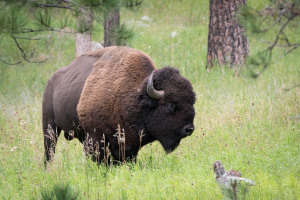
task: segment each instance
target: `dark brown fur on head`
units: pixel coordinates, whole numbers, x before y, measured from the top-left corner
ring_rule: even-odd
[[[142,85],[142,90],[138,99],[137,105],[140,105],[139,112],[140,117],[135,119],[142,119],[145,126],[148,134],[152,136],[162,144],[166,152],[171,152],[178,146],[182,138],[188,136],[183,130],[189,125],[193,130],[193,121],[195,114],[193,105],[195,102],[195,95],[191,84],[188,80],[181,76],[178,70],[168,66],[154,72],[153,80],[155,90],[164,90],[164,98],[157,100],[149,97],[145,88],[149,78],[145,79]]]

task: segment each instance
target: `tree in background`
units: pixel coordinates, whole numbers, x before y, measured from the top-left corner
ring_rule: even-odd
[[[300,0],[271,0],[268,6],[261,10],[257,10],[249,7],[242,9],[240,15],[240,21],[247,27],[247,31],[255,36],[260,37],[265,34],[269,34],[270,40],[266,42],[267,47],[252,56],[248,59],[248,66],[251,72],[251,77],[256,78],[260,76],[267,68],[270,65],[272,57],[272,53],[275,47],[284,48],[285,50],[285,55],[297,50],[300,45],[300,40],[298,35],[297,37],[297,32],[299,35],[299,28],[300,22],[299,18],[300,14]],[[295,86],[300,86],[300,84]]]
[[[243,34],[245,33],[244,27],[239,24],[235,16],[239,11],[240,6],[246,6],[248,0],[228,0],[224,1],[214,0],[210,0],[209,11],[209,25],[208,44],[207,63],[206,68],[209,69],[217,64],[222,66],[227,65],[231,67],[239,65],[243,65],[248,54],[249,50],[247,37]]]
[[[77,57],[91,50],[92,50],[92,36],[93,20],[93,16],[90,10],[86,10],[81,8],[79,8],[81,13],[85,13],[83,14],[78,16],[77,19],[77,30],[79,30],[79,31],[75,33],[75,53],[76,57]]]
[[[112,8],[107,11],[104,15],[104,45],[105,47],[112,46],[117,44],[117,36],[118,31],[117,31],[120,26],[120,13],[119,8],[115,7],[117,8]]]
[[[132,8],[140,5],[144,1],[142,0],[70,0],[44,0],[40,1],[30,0],[0,0],[0,42],[6,42],[6,40],[13,40],[16,48],[19,52],[24,60],[31,63],[39,63],[47,60],[34,60],[35,47],[30,52],[21,45],[23,40],[39,40],[34,37],[42,32],[49,31],[69,33],[90,33],[92,29],[92,25],[94,20],[98,23],[103,24],[103,19],[104,13],[108,13],[113,8],[118,10],[123,7],[128,8]],[[107,32],[114,31],[114,34],[108,34],[108,39],[111,41],[118,41],[113,44],[120,45],[124,45],[128,39],[134,35],[132,31],[126,29],[125,25],[120,25],[119,23]],[[4,56],[0,54],[0,61],[6,64],[20,64],[22,61],[13,62],[9,55]],[[66,29],[66,27],[71,27],[71,29]]]
[[[132,8],[140,5],[143,1],[144,0],[134,0],[136,1],[131,0],[123,1],[119,0],[105,0],[106,3],[107,1],[107,8],[105,11],[103,16],[104,20],[103,26],[104,28],[104,47],[112,46],[115,45],[119,46],[123,46],[128,44],[128,39],[132,38],[134,34],[132,31],[127,29],[125,25],[120,23],[120,7],[121,9],[123,5],[124,7],[124,2],[125,2],[125,7],[130,8]]]

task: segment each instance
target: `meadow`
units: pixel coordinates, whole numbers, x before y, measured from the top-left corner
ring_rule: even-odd
[[[129,45],[146,53],[151,57],[158,68],[168,65],[178,68],[183,76],[192,82],[197,98],[195,106],[196,114],[194,123],[196,128],[192,136],[185,138],[174,152],[166,154],[159,143],[155,142],[142,148],[135,163],[126,163],[120,166],[99,167],[84,155],[82,144],[77,140],[68,141],[61,135],[58,141],[54,162],[45,169],[43,161],[44,150],[41,122],[41,109],[43,92],[48,79],[55,70],[70,63],[75,57],[74,34],[48,33],[38,36],[44,40],[39,41],[36,51],[38,59],[48,58],[47,62],[40,64],[23,63],[16,66],[10,66],[0,63],[0,199],[46,199],[47,194],[66,187],[71,194],[79,199],[222,199],[222,195],[215,180],[212,164],[219,159],[227,169],[233,168],[240,171],[244,177],[252,180],[257,184],[248,191],[247,199],[300,199],[300,87],[285,91],[300,82],[299,49],[285,56],[282,49],[276,47],[271,65],[258,79],[249,77],[247,69],[243,68],[237,77],[234,71],[225,67],[212,69],[209,73],[205,70],[207,46],[209,5],[207,1],[190,0],[186,1],[177,0],[163,1],[145,1],[140,9],[135,12],[122,11],[120,19],[136,32]],[[249,35],[250,47],[250,55],[267,46],[264,40],[273,34],[258,38]],[[19,56],[13,48],[11,41],[3,42],[0,51],[0,55],[9,54]],[[103,30],[98,24],[93,31],[93,40],[101,41],[103,37]],[[260,0],[247,2],[254,7],[264,7]],[[300,32],[299,28],[286,33],[296,37]],[[142,20],[142,16],[148,16],[151,20]],[[177,32],[174,38],[172,32]]]

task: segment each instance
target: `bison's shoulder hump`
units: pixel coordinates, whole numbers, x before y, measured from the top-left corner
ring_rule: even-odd
[[[155,68],[151,58],[142,52],[128,47],[109,47],[104,51],[101,57],[97,60],[91,73],[87,79],[80,97],[79,103],[77,109],[80,122],[83,128],[87,131],[91,131],[95,128],[106,129],[103,127],[98,127],[109,123],[109,126],[114,126],[110,124],[123,112],[121,108],[128,97],[133,96],[143,81]],[[101,121],[102,125],[98,122]]]

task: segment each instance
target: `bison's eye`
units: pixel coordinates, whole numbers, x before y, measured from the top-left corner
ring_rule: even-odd
[[[170,103],[166,104],[166,112],[169,113],[173,113],[176,109],[176,105],[173,103]]]

